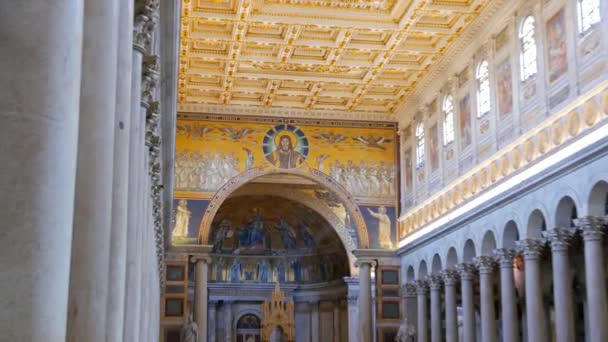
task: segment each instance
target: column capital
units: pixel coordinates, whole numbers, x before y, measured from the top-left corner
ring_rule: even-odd
[[[474,262],[478,269],[480,274],[491,274],[494,270],[497,265],[497,263],[494,257],[488,256],[480,256],[475,258],[474,257]]]
[[[443,284],[443,280],[442,276],[438,274],[435,274],[428,277],[428,283],[431,290],[432,291],[437,291],[441,289]]]
[[[446,269],[441,271],[441,275],[443,279],[445,286],[455,286],[458,281],[458,279],[459,275],[457,271],[453,269]]]
[[[567,252],[571,241],[575,233],[575,229],[568,228],[556,227],[556,228],[543,232],[543,237],[545,237],[550,244],[551,250],[554,252]]]
[[[470,263],[461,263],[456,265],[456,268],[461,277],[461,281],[471,281],[473,278],[475,271],[476,271],[474,265]]]
[[[369,268],[374,267],[377,265],[377,261],[373,259],[361,258],[362,259],[357,259],[355,262],[355,266],[357,267],[361,267],[361,266],[366,264],[370,266],[371,267]]]
[[[514,259],[517,254],[516,250],[507,248],[499,248],[494,250],[494,253],[501,268],[513,268],[513,263]]]
[[[135,2],[134,17],[133,44],[135,48],[143,53],[150,48],[152,33],[154,32],[159,15],[158,11],[160,4],[160,0],[138,0]]]
[[[587,216],[573,220],[577,227],[582,233],[584,241],[602,241],[604,236],[606,233],[606,219],[601,217]]]
[[[401,286],[401,291],[402,297],[409,298],[415,297],[416,295],[416,285],[413,283],[407,283]]]
[[[429,290],[429,284],[427,280],[417,280],[415,281],[416,287],[416,291],[417,295],[422,295],[426,296],[428,294]]]
[[[546,242],[542,239],[536,239],[530,238],[528,239],[524,239],[516,242],[517,247],[521,252],[525,260],[532,260],[540,258],[541,255],[545,247]]]
[[[194,263],[198,263],[199,261],[208,265],[211,264],[212,260],[210,256],[205,254],[195,254],[190,257],[190,261]]]

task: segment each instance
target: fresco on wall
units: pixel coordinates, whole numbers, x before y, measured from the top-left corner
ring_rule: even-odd
[[[405,188],[406,190],[410,190],[412,189],[413,175],[413,171],[412,154],[411,149],[412,148],[408,147],[405,149],[404,156],[404,166],[405,170],[404,171],[405,173],[404,178]]]
[[[495,39],[496,49],[497,52],[501,50],[507,45],[510,39],[509,30],[508,32],[509,27],[507,26],[497,34]]]
[[[316,169],[331,176],[349,191],[357,200],[375,203],[395,203],[397,174],[395,141],[396,133],[394,124],[383,124],[330,122],[326,125],[321,121],[299,121],[270,118],[251,118],[220,116],[207,116],[205,120],[182,117],[177,122],[175,180],[177,193],[181,195],[209,199],[230,179],[251,168],[287,168]]]
[[[499,64],[496,68],[498,112],[500,121],[506,118],[512,113],[513,107],[512,78],[512,72],[511,68],[510,57],[507,57],[503,62]]]
[[[174,223],[171,235],[171,242],[173,245],[190,244],[197,244],[197,234],[200,221],[208,205],[209,201],[205,200],[187,199],[176,199],[173,204],[174,210]]]
[[[438,127],[436,122],[429,128],[429,135],[430,163],[431,171],[436,171],[439,167],[439,153],[438,151],[439,147],[438,132]]]
[[[556,80],[566,73],[568,68],[567,51],[566,25],[564,13],[564,9],[562,8],[552,17],[546,22],[546,32],[547,52],[549,81],[552,82]]]
[[[459,107],[459,129],[460,145],[461,149],[465,149],[470,145],[472,141],[471,130],[471,119],[470,96],[466,95],[460,100]]]
[[[394,248],[395,244],[394,245],[396,234],[396,208],[391,206],[375,206],[361,205],[360,208],[367,225],[369,232],[370,244],[370,248],[383,249],[389,249]]]

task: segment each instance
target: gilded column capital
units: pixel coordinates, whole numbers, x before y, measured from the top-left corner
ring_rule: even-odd
[[[401,286],[401,291],[402,297],[408,298],[412,298],[416,296],[416,285],[413,283],[407,283]]]
[[[546,242],[542,239],[538,239],[528,238],[530,239],[525,239],[515,242],[518,248],[523,256],[525,260],[534,260],[540,258],[545,248]]]
[[[513,262],[516,255],[517,255],[517,251],[513,249],[505,248],[499,248],[494,250],[494,253],[501,268],[513,268],[514,266]]]
[[[476,270],[473,264],[469,263],[461,263],[456,265],[456,268],[460,276],[462,282],[463,281],[469,281],[473,280],[474,274]]]
[[[492,274],[494,270],[497,265],[497,263],[494,257],[488,256],[480,256],[475,258],[474,257],[474,262],[479,271],[480,274]]]
[[[586,216],[574,220],[574,222],[577,227],[582,233],[584,241],[602,241],[606,232],[606,220],[605,218],[590,216]]]
[[[416,280],[415,282],[416,290],[416,294],[419,295],[425,296],[428,295],[429,289],[429,282],[426,280]]]
[[[571,241],[575,233],[575,229],[568,228],[556,227],[556,228],[549,230],[543,232],[543,237],[548,241],[553,252],[567,252]]]
[[[437,291],[441,290],[443,284],[443,280],[442,276],[438,274],[435,274],[428,277],[428,283],[431,291]]]
[[[445,286],[454,286],[458,283],[459,275],[457,271],[453,269],[446,269],[441,271],[441,275]]]

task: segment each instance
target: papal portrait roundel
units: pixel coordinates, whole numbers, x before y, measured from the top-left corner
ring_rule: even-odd
[[[304,163],[309,153],[309,142],[303,131],[295,126],[287,124],[282,124],[273,127],[266,133],[263,139],[263,152],[265,157],[273,166],[281,168],[293,168],[298,167]]]

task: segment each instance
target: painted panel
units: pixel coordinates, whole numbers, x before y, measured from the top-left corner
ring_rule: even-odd
[[[465,149],[470,145],[472,141],[471,128],[471,115],[470,96],[466,95],[460,100],[459,107],[459,131],[460,143],[461,149]]]
[[[505,120],[512,112],[513,108],[512,73],[510,57],[508,57],[496,67],[497,93],[498,111],[500,121],[501,120]]]
[[[434,123],[429,130],[429,136],[430,162],[431,172],[436,171],[439,167],[439,149],[438,128],[437,123]]]
[[[182,198],[174,200],[173,206],[175,209],[174,224],[171,236],[171,240],[172,244],[197,244],[197,233],[200,222],[209,202],[208,200]]]
[[[549,82],[554,82],[567,72],[568,68],[566,24],[565,19],[564,9],[562,8],[546,22],[546,36],[548,68],[548,72]]]
[[[370,241],[370,248],[385,249],[393,248],[396,240],[396,230],[395,226],[396,222],[396,208],[391,206],[374,206],[362,205],[360,208],[367,225],[369,231]]]

